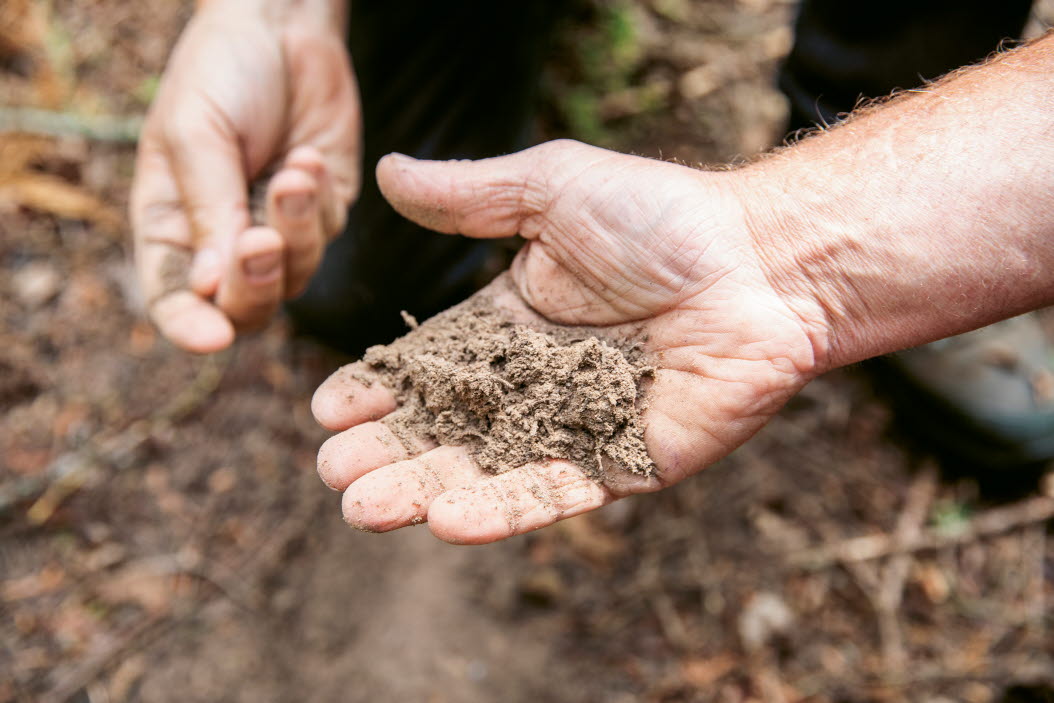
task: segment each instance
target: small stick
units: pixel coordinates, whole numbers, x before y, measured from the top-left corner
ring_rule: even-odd
[[[418,329],[419,323],[415,317],[411,314],[405,310],[401,310],[400,314],[404,322],[411,331]]]
[[[126,144],[134,144],[137,140],[142,127],[143,117],[139,116],[124,117],[104,116],[93,116],[23,107],[0,106],[0,133],[15,132],[55,137],[79,137],[93,141]]]
[[[1054,518],[1054,498],[1035,496],[1004,507],[995,508],[979,513],[961,530],[954,533],[943,533],[930,529],[921,531],[917,536],[902,543],[887,534],[865,536],[805,549],[790,554],[787,563],[791,566],[813,569],[822,569],[835,563],[858,563],[877,559],[894,554],[938,549],[974,541],[984,537],[1000,534],[1027,525],[1046,521]]]
[[[893,553],[882,571],[880,586],[873,602],[878,616],[882,655],[887,673],[902,672],[906,661],[902,632],[897,615],[902,601],[904,586],[914,559],[910,550]],[[909,488],[904,507],[898,519],[893,538],[897,544],[906,544],[920,536],[937,488],[937,472],[931,462],[919,471]]]
[[[141,641],[147,634],[158,630],[161,626],[173,622],[160,615],[151,615],[127,628],[112,642],[98,650],[57,682],[55,686],[41,696],[40,703],[65,703],[79,691],[92,682],[113,662],[126,651]]]

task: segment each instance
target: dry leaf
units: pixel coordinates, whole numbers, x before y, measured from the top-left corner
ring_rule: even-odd
[[[15,133],[0,134],[0,182],[25,171],[33,162],[50,153],[54,150],[54,140],[47,137]]]
[[[175,593],[175,575],[158,569],[156,564],[132,563],[110,575],[96,586],[96,592],[101,599],[112,604],[134,603],[139,605],[149,612],[157,614],[167,612]]]
[[[69,183],[53,175],[27,171],[20,174],[0,178],[0,200],[33,210],[54,215],[68,219],[88,221],[104,229],[112,231],[118,229],[122,220],[117,211],[80,187]]]
[[[943,570],[935,564],[926,562],[924,563],[916,564],[913,576],[927,598],[932,604],[939,604],[945,602],[951,593],[951,586]]]
[[[37,572],[3,582],[0,586],[0,594],[6,602],[34,598],[58,590],[65,582],[65,572],[57,566],[49,565]]]
[[[40,3],[34,3],[29,0],[4,0],[0,5],[0,57],[9,57],[36,51],[41,46],[44,30],[43,18],[39,7]]]
[[[559,522],[559,529],[567,540],[569,546],[579,555],[593,563],[603,565],[608,563],[615,557],[623,551],[624,543],[617,536],[605,530],[599,523],[595,515],[585,514]]]
[[[147,670],[147,659],[141,655],[135,654],[123,660],[110,678],[108,689],[111,700],[118,703],[128,700],[135,686]]]
[[[734,656],[729,653],[725,653],[712,658],[692,658],[682,660],[680,669],[683,680],[694,687],[699,689],[708,688],[736,668],[738,662]]]
[[[45,157],[54,155],[58,147],[54,139],[16,133],[0,134],[0,207],[21,207],[70,219],[85,220],[112,232],[119,228],[123,220],[117,210],[111,207],[82,187],[70,183],[56,176],[33,170],[33,164]]]

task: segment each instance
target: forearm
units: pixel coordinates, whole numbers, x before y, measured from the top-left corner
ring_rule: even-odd
[[[844,124],[751,165],[740,172],[757,245],[771,280],[813,328],[822,367],[830,368],[971,329],[1054,301],[1054,44],[1054,34],[1034,43],[857,115]]]

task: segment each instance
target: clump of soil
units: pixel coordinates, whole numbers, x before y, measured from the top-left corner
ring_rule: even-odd
[[[495,474],[537,460],[566,459],[578,464],[595,480],[602,480],[605,471],[618,467],[649,476],[656,470],[644,445],[640,384],[653,370],[642,362],[639,344],[617,344],[580,329],[514,323],[484,293],[440,314],[389,345],[371,347],[363,360],[395,393],[401,407],[385,420],[401,439],[426,436],[442,444],[468,446],[480,468]]]

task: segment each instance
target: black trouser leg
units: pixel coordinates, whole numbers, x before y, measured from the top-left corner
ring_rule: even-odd
[[[852,2],[845,0],[803,0],[797,17],[795,44],[780,72],[779,85],[791,102],[790,129],[809,127],[816,123],[833,123],[839,114],[851,111],[860,97],[883,97],[896,88],[908,89],[960,67],[978,61],[996,49],[1004,38],[1019,38],[1031,8],[1032,0],[887,0]]]
[[[480,158],[514,151],[529,145],[535,93],[552,30],[567,3],[556,0],[505,3],[479,0],[398,2],[353,1],[348,41],[360,86],[364,112],[363,190],[351,213],[346,231],[329,246],[322,264],[304,295],[286,306],[299,329],[353,354],[371,344],[388,341],[405,330],[398,312],[404,309],[424,319],[471,294],[502,266],[487,265],[510,249],[508,244],[431,233],[399,217],[381,196],[373,172],[378,159],[392,150],[429,159]]]

